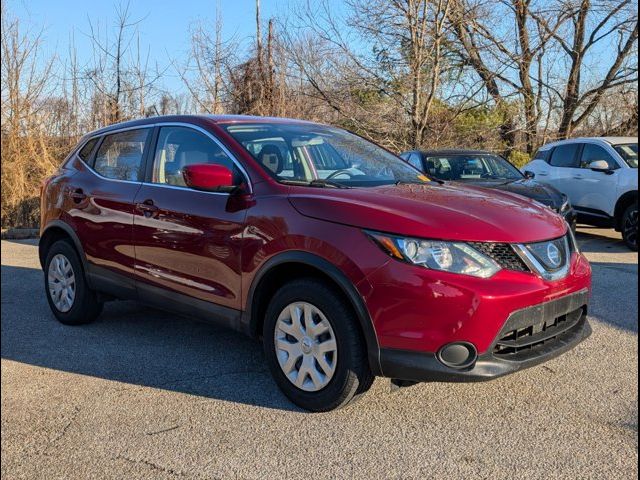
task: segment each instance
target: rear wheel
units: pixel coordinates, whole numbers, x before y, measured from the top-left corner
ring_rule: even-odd
[[[100,314],[103,304],[97,300],[96,293],[89,288],[86,282],[80,260],[73,246],[67,240],[58,240],[48,250],[44,267],[45,277],[45,288],[49,305],[53,313],[62,324],[75,325],[91,322]]]
[[[628,207],[623,214],[622,221],[622,237],[628,247],[632,250],[637,251],[638,249],[637,239],[638,229],[638,205],[637,201]]]
[[[328,411],[345,406],[370,388],[374,378],[369,370],[365,345],[352,309],[339,294],[324,283],[314,279],[302,279],[285,284],[273,298],[267,310],[263,334],[264,349],[269,367],[278,385],[288,398],[300,407],[313,411]]]

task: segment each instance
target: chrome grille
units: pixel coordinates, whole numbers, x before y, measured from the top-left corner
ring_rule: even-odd
[[[571,255],[575,249],[573,240],[568,233],[563,237],[546,241],[514,245],[515,250],[521,259],[527,266],[529,270],[538,274],[545,279],[553,281],[566,277],[569,271]]]

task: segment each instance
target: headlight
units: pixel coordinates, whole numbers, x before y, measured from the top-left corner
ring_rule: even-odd
[[[387,254],[399,260],[431,269],[453,273],[469,275],[482,278],[489,278],[502,269],[495,261],[465,243],[436,241],[402,237],[374,232],[366,232]]]

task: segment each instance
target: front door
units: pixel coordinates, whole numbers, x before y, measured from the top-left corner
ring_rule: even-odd
[[[234,208],[233,196],[227,193],[197,191],[186,186],[182,174],[183,167],[190,164],[219,163],[233,170],[239,184],[245,180],[230,157],[211,135],[197,129],[183,126],[163,126],[158,129],[155,151],[149,158],[152,163],[146,174],[147,180],[140,189],[135,200],[134,234],[137,284],[140,297],[145,301],[145,296],[166,297],[172,304],[193,302],[194,307],[202,307],[204,302],[235,310],[241,310],[241,249],[246,210]]]
[[[618,176],[620,167],[611,154],[600,145],[585,143],[582,152],[579,168],[572,169],[572,176],[575,180],[571,185],[570,198],[575,208],[587,213],[605,215],[612,215],[611,208],[616,202]],[[597,160],[607,161],[610,170],[605,172],[591,170],[588,165]]]

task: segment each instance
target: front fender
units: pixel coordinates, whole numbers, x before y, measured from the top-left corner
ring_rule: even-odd
[[[263,320],[256,315],[255,304],[256,295],[265,276],[279,267],[288,264],[304,265],[321,272],[330,279],[336,285],[349,301],[355,312],[365,340],[370,367],[374,374],[380,375],[380,349],[376,333],[362,294],[344,272],[324,258],[310,252],[298,250],[291,250],[274,255],[262,265],[254,276],[248,290],[246,304],[241,321],[243,330],[255,337],[259,329],[259,324]]]

